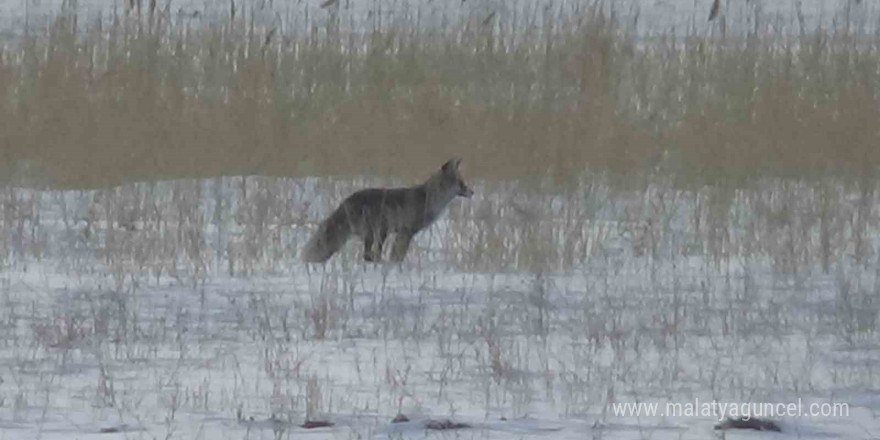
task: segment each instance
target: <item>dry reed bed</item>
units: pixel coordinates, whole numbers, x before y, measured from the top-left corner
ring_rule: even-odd
[[[417,11],[402,9],[354,28],[346,11],[331,8],[257,27],[246,7],[223,20],[194,22],[172,14],[117,11],[100,20],[79,18],[74,11],[62,11],[47,29],[34,29],[4,48],[0,61],[1,166],[7,180],[66,186],[94,186],[137,180],[226,175],[380,175],[412,177],[451,155],[465,156],[471,175],[492,178],[552,177],[562,184],[589,168],[629,176],[659,169],[684,183],[740,184],[755,177],[872,177],[880,158],[875,122],[878,118],[878,41],[868,25],[873,18],[842,16],[834,28],[808,29],[769,17],[744,34],[725,33],[714,27],[710,32],[635,36],[635,21],[587,1],[576,6],[524,9],[522,13],[482,17],[450,15],[445,26],[420,27]]]

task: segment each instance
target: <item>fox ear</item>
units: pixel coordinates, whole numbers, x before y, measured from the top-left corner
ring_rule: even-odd
[[[457,171],[462,160],[459,158],[453,158],[448,161],[442,166],[441,170],[444,172],[450,172]]]

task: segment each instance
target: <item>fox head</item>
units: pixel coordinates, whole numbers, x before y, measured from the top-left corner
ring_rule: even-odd
[[[456,195],[459,196],[469,198],[475,193],[466,185],[459,171],[459,166],[462,160],[458,158],[448,160],[441,168],[440,172],[444,186],[452,188],[456,191]]]

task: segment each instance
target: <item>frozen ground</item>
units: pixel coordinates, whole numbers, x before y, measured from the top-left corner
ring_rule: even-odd
[[[361,182],[226,177],[203,182],[177,181],[92,191],[44,191],[4,188],[0,215],[0,439],[173,438],[544,438],[701,439],[721,437],[715,416],[620,416],[613,410],[618,403],[758,402],[848,404],[848,415],[835,417],[774,417],[783,433],[727,432],[729,438],[880,439],[880,341],[877,330],[880,295],[876,194],[828,182],[809,184],[763,182],[748,190],[712,189],[684,193],[658,181],[624,192],[597,180],[567,194],[553,196],[512,185],[478,185],[475,199],[455,202],[443,221],[419,237],[404,265],[363,265],[353,243],[327,265],[307,267],[296,260],[297,249],[321,214]],[[471,425],[454,431],[427,431],[425,422],[449,420]],[[306,431],[304,421],[330,421],[335,425]],[[398,412],[411,421],[391,424]]]

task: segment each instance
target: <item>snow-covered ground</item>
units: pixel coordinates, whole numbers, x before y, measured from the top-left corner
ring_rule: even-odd
[[[762,182],[747,190],[711,189],[684,192],[658,181],[637,190],[617,190],[598,179],[564,195],[553,195],[510,184],[477,184],[474,199],[456,201],[442,221],[418,237],[404,264],[360,264],[358,244],[350,244],[327,264],[308,267],[297,260],[297,251],[318,219],[347,193],[367,182],[232,177],[219,179],[132,184],[106,190],[68,191],[3,188],[0,212],[0,439],[175,438],[542,438],[706,439],[720,437],[718,414],[665,415],[666,403],[792,403],[846,406],[848,414],[834,417],[774,416],[783,433],[727,431],[729,438],[879,438],[880,408],[880,251],[877,195],[832,183]],[[619,415],[615,411],[621,403],[658,403],[658,415]],[[456,430],[427,431],[428,421],[469,424]],[[312,429],[300,427],[306,420],[332,422],[334,426]],[[398,413],[410,421],[390,423]]]
[[[551,7],[559,12],[572,10],[579,6],[598,4],[613,7],[622,21],[638,20],[638,31],[645,34],[670,33],[675,29],[680,36],[690,30],[705,32],[713,0],[544,0],[339,0],[330,8],[319,8],[327,0],[297,0],[283,1],[261,0],[159,0],[154,3],[159,10],[168,12],[171,16],[195,24],[227,19],[233,3],[238,14],[247,13],[259,25],[281,28],[282,33],[294,32],[306,17],[320,21],[337,8],[356,21],[370,23],[376,14],[402,14],[418,15],[420,23],[444,23],[441,17],[473,16],[481,22],[489,13],[507,19],[534,15],[541,16],[543,8]],[[721,5],[729,30],[733,31],[740,26],[751,31],[756,14],[778,31],[784,27],[796,33],[800,17],[810,29],[820,25],[830,27],[835,19],[841,21],[840,12],[855,22],[876,16],[880,9],[877,2],[869,0],[722,0]],[[11,36],[21,34],[26,25],[38,29],[47,25],[66,5],[74,7],[83,18],[83,23],[102,15],[106,17],[116,11],[123,12],[128,5],[141,5],[142,11],[149,8],[150,0],[0,0],[0,35]]]

